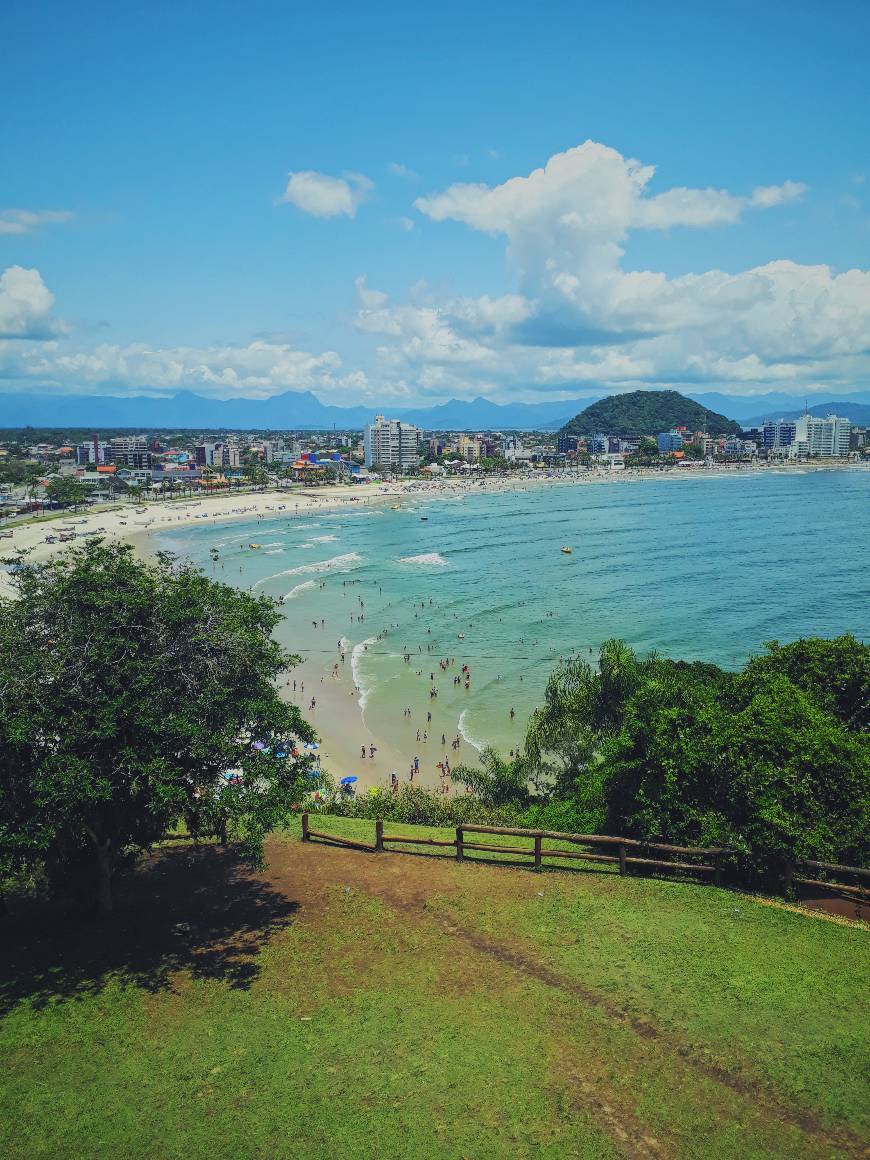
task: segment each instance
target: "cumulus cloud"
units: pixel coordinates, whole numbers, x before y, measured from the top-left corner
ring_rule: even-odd
[[[13,339],[30,339],[47,338],[61,329],[60,324],[52,318],[54,296],[44,283],[38,270],[14,266],[6,269],[0,276],[0,338]]]
[[[243,345],[159,348],[141,342],[125,345],[100,344],[91,351],[67,350],[62,342],[30,343],[25,351],[20,344],[5,343],[0,351],[0,368],[5,377],[59,387],[74,385],[107,388],[125,387],[161,391],[191,389],[221,397],[266,397],[286,390],[319,388],[334,395],[347,387],[352,398],[357,397],[362,385],[359,372],[342,373],[343,362],[337,353],[329,351],[318,354],[296,350],[288,344],[258,341]]]
[[[73,219],[74,215],[71,211],[5,209],[0,211],[0,235],[19,235],[32,233],[42,226],[47,225],[64,223]]]
[[[784,258],[740,270],[702,269],[674,277],[656,270],[632,268],[625,255],[635,231],[662,231],[664,245],[672,244],[679,231],[735,227],[751,213],[776,213],[802,196],[806,187],[793,179],[736,193],[726,189],[653,186],[654,167],[592,141],[552,157],[543,167],[496,185],[459,183],[415,201],[416,209],[433,222],[453,221],[504,240],[511,292],[466,296],[437,293],[421,281],[401,300],[369,284],[365,274],[356,279],[355,345],[364,365],[345,366],[336,351],[305,352],[276,336],[246,345],[157,347],[142,342],[81,349],[52,318],[54,298],[36,271],[11,267],[0,281],[0,377],[60,389],[194,390],[222,395],[267,395],[290,389],[310,389],[333,402],[483,396],[525,398],[539,394],[562,398],[598,391],[664,386],[705,387],[741,394],[780,389],[849,389],[870,375],[870,271],[803,265]],[[285,199],[318,216],[352,216],[373,187],[366,178],[348,173],[338,178],[309,172],[291,174]]]
[[[288,182],[280,201],[294,205],[302,211],[317,217],[355,216],[359,206],[368,199],[374,189],[374,184],[367,176],[358,173],[346,172],[339,178],[314,171],[291,172],[288,176]]]
[[[505,313],[502,324],[488,330],[482,325],[481,300],[447,302],[440,307],[440,326],[488,346],[491,366],[510,381],[542,384],[590,379],[629,386],[673,381],[743,383],[797,382],[869,372],[870,271],[835,272],[826,266],[802,266],[784,259],[733,274],[714,269],[672,278],[656,271],[626,270],[623,259],[632,231],[735,225],[748,212],[772,210],[801,198],[807,187],[793,179],[738,195],[723,189],[677,187],[650,194],[655,168],[592,141],[551,157],[544,167],[494,186],[461,182],[415,201],[416,208],[433,221],[458,221],[476,230],[503,237],[520,292],[498,302]],[[397,349],[407,351],[408,315],[397,306],[380,323],[385,334],[390,321],[403,332]]]

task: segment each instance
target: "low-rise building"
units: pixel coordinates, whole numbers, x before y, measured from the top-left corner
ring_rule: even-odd
[[[668,432],[662,432],[657,435],[657,444],[659,453],[663,455],[682,450],[684,445],[684,441],[682,433],[675,429]]]

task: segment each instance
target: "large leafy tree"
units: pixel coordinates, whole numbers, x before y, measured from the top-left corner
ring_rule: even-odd
[[[45,493],[48,500],[62,507],[73,506],[76,510],[80,504],[84,503],[92,491],[91,487],[74,478],[61,476],[50,480],[46,486]]]
[[[296,754],[296,743],[315,736],[294,707],[280,700],[274,678],[296,659],[284,653],[271,634],[281,615],[273,602],[219,584],[165,553],[148,565],[135,559],[129,547],[94,541],[43,564],[18,563],[14,570],[15,598],[0,601],[0,873],[43,869],[60,878],[83,868],[102,912],[112,909],[112,880],[127,854],[147,848],[181,818],[195,830],[232,837],[253,862],[261,858],[263,835],[283,821],[304,788],[305,762]]]

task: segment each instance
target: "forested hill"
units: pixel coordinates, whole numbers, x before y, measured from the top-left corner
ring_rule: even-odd
[[[741,429],[737,422],[710,410],[676,391],[638,391],[610,396],[586,408],[566,424],[562,431],[569,434],[588,435],[599,433],[619,435],[624,437],[650,435],[669,430],[678,425],[684,425],[692,431],[705,431],[714,436],[735,433]]]

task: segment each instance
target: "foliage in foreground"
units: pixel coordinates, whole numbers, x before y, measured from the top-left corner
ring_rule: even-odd
[[[133,558],[131,547],[94,541],[46,563],[15,567],[16,598],[0,604],[0,877],[46,874],[56,884],[96,892],[101,911],[109,911],[114,873],[130,853],[144,850],[182,819],[190,831],[235,838],[250,861],[260,860],[263,835],[285,819],[304,791],[304,762],[293,756],[293,742],[314,737],[295,707],[279,700],[274,679],[292,660],[271,637],[280,615],[272,602],[215,582],[166,554],[147,566]]]
[[[595,670],[579,657],[566,663],[550,678],[543,707],[533,713],[520,763],[542,799],[570,802],[587,821],[596,814],[601,829],[642,839],[736,848],[741,869],[750,876],[776,879],[786,862],[803,858],[858,862],[867,859],[870,806],[870,648],[848,634],[832,640],[810,639],[783,646],[773,642],[735,674],[714,665],[667,660],[654,655],[641,660],[621,641],[605,642]]]

